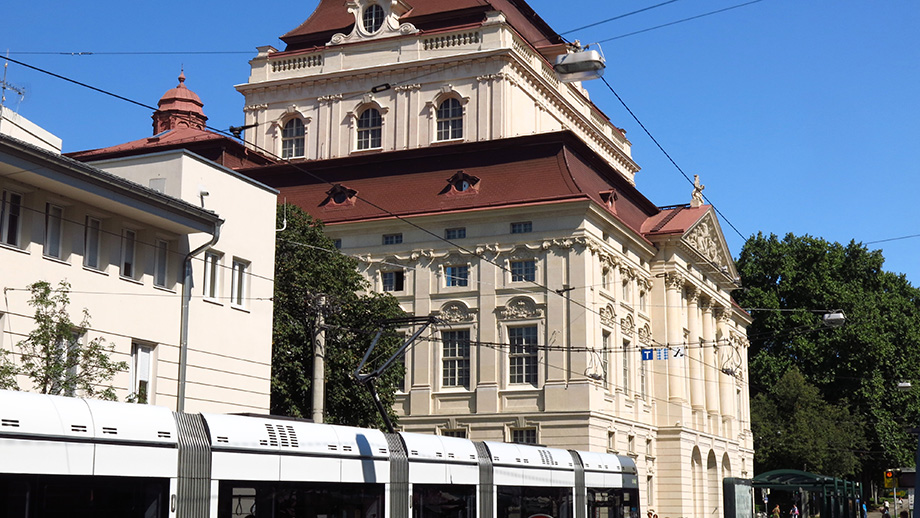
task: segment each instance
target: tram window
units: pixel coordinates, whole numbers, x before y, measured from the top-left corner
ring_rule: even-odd
[[[588,516],[594,518],[638,518],[640,513],[638,489],[608,488],[587,488]]]
[[[379,518],[384,516],[383,484],[312,483],[299,483],[239,482],[225,481],[220,484],[218,511],[218,518]]]
[[[417,484],[413,485],[413,499],[412,504],[413,518],[471,518],[476,516],[475,497],[475,486],[451,485],[438,485]]]
[[[555,487],[533,487],[499,486],[497,490],[498,508],[497,518],[529,518],[537,515],[552,518],[572,518],[572,489]]]
[[[109,516],[123,518],[165,518],[167,514],[168,480],[122,477],[92,477],[28,475],[0,476],[0,518],[57,518],[63,516],[70,518],[97,518],[101,516]]]

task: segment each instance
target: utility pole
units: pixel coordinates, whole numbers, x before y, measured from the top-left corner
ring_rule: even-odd
[[[325,295],[319,295],[317,299],[318,310],[316,320],[314,336],[313,378],[312,387],[312,416],[315,423],[324,423],[325,379],[324,367],[325,345],[325,334],[324,317]]]

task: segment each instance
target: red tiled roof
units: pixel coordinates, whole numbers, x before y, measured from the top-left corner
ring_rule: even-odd
[[[644,222],[641,228],[642,232],[648,236],[659,235],[683,234],[706,214],[712,207],[708,205],[702,205],[698,207],[682,206],[678,206],[663,208],[660,213],[650,218]]]
[[[496,10],[503,12],[511,25],[526,39],[533,45],[537,47],[557,44],[563,41],[537,13],[523,0],[405,0],[412,8],[399,19],[403,23],[411,23],[423,32],[466,25],[472,22],[481,23],[486,12]],[[344,0],[321,0],[319,4],[309,18],[296,28],[280,37],[288,45],[286,50],[297,50],[310,47],[323,46],[336,33],[348,34],[354,24],[354,16],[348,12]]]
[[[180,148],[186,149],[229,168],[250,167],[273,163],[272,159],[247,149],[241,144],[230,138],[212,131],[184,127],[168,130],[154,136],[104,148],[66,153],[68,157],[84,162],[88,162],[121,157],[139,155]]]
[[[658,213],[658,209],[622,177],[607,165],[569,131],[484,142],[466,143],[410,150],[268,166],[241,170],[245,174],[280,191],[279,199],[286,199],[328,224],[406,216],[550,203],[593,200],[604,207],[601,192],[613,189],[620,193],[614,216],[638,233],[646,219]],[[345,204],[325,203],[331,186],[329,181],[357,191],[357,199]],[[480,180],[472,191],[461,193],[447,189],[449,180],[460,170]]]

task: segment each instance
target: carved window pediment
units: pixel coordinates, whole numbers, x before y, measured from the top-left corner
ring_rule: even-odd
[[[466,173],[462,169],[446,180],[447,184],[439,193],[439,195],[466,195],[478,193],[480,185],[480,178]]]
[[[331,189],[326,192],[327,197],[324,200],[320,205],[324,207],[337,207],[354,206],[356,198],[357,191],[344,186],[341,184],[335,184]]]
[[[503,320],[518,320],[542,318],[544,315],[544,309],[537,304],[534,300],[528,297],[515,297],[508,302],[505,306],[500,306],[496,308],[499,318]]]
[[[443,305],[437,315],[443,320],[452,323],[471,322],[475,320],[475,311],[470,309],[465,303],[458,301],[451,301]]]

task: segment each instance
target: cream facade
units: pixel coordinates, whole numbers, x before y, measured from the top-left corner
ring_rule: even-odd
[[[313,29],[338,8],[354,15],[352,27],[311,48],[259,48],[248,83],[236,87],[246,98],[247,141],[294,162],[288,174],[314,173],[336,186],[299,184],[285,176],[281,193],[326,223],[342,252],[357,257],[373,290],[393,294],[409,314],[438,316],[444,322],[407,351],[405,390],[396,398],[401,427],[408,431],[543,444],[556,447],[615,452],[635,458],[639,467],[642,507],[665,518],[722,516],[722,478],[753,476],[753,440],[750,427],[746,330],[750,316],[731,302],[737,275],[713,208],[703,204],[699,184],[686,205],[649,209],[643,202],[621,205],[623,198],[641,199],[634,186],[639,167],[631,157],[629,140],[590,101],[583,85],[559,83],[549,62],[564,49],[534,36],[541,29],[523,25],[517,3],[492,1],[479,23],[423,30],[410,23],[414,12],[450,11],[449,3],[432,0],[381,2],[354,0],[344,5],[323,0],[297,36]],[[449,149],[482,141],[508,142],[509,152],[523,135],[572,133],[587,147],[583,177],[566,177],[567,187],[584,195],[579,200],[537,196],[529,200],[456,201],[482,177],[482,194],[511,184],[497,184],[502,164],[480,174],[452,165]],[[447,186],[430,205],[417,201],[433,195],[422,171],[443,170]],[[515,182],[541,187],[525,156],[513,165],[521,170]],[[446,151],[442,166],[431,155],[412,151],[427,148]],[[372,25],[377,8],[385,13],[384,25]],[[476,153],[504,153],[495,146],[474,148]],[[383,212],[366,209],[365,199],[386,207]],[[341,164],[342,178],[330,177],[332,164]],[[577,155],[560,155],[561,170]],[[409,157],[391,166],[387,154]]]
[[[120,400],[130,396],[176,409],[178,392],[185,259],[191,250],[192,288],[188,314],[185,410],[196,412],[267,412],[269,407],[275,191],[188,152],[180,150],[87,165],[6,137],[0,137],[0,187],[4,195],[1,253],[4,266],[0,279],[6,297],[0,310],[0,346],[13,353],[34,325],[26,285],[42,279],[56,286],[62,280],[71,284],[71,318],[78,323],[84,307],[91,315],[91,328],[80,340],[101,338],[114,347],[113,360],[129,362],[130,368],[113,379]],[[21,388],[28,389],[28,380],[20,380]]]

